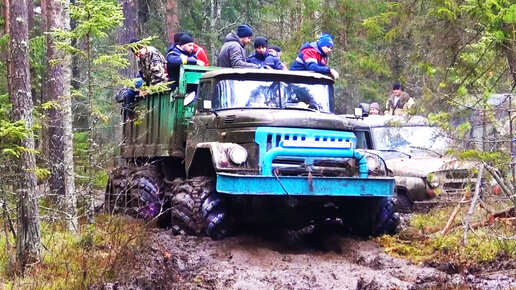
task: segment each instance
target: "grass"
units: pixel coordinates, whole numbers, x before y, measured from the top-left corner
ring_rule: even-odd
[[[411,260],[413,263],[434,262],[450,262],[460,265],[466,266],[470,264],[491,262],[500,257],[504,257],[512,259],[516,258],[516,227],[499,221],[491,225],[478,227],[468,231],[465,245],[463,241],[463,222],[469,207],[469,204],[462,206],[454,222],[454,226],[446,235],[442,235],[441,230],[445,227],[454,207],[435,209],[426,214],[414,214],[406,228],[396,235],[392,236],[383,236],[376,239],[383,245],[388,253]],[[484,221],[489,214],[478,206],[471,220],[470,225],[476,222]],[[492,208],[496,211],[512,206],[507,203],[496,202],[491,204]]]
[[[41,223],[42,258],[40,262],[27,269],[24,275],[14,275],[12,266],[9,261],[15,257],[14,239],[3,234],[0,237],[0,247],[8,251],[0,251],[0,288],[5,289],[84,289],[93,284],[116,279],[118,270],[125,265],[130,264],[144,244],[146,231],[144,224],[140,221],[131,219],[126,217],[101,215],[97,217],[94,225],[83,225],[79,234],[72,233],[64,229],[61,225],[54,223]],[[11,246],[7,249],[7,241]]]

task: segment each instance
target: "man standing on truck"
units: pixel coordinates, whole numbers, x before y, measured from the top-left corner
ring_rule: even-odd
[[[248,62],[253,63],[258,65],[258,68],[262,68],[282,70],[283,68],[281,61],[278,56],[274,56],[268,52],[268,40],[264,37],[257,37],[254,42],[255,52],[249,56]]]
[[[270,54],[274,56],[277,56],[280,60],[281,62],[281,58],[282,52],[280,47],[275,45],[270,45],[268,48],[269,55]],[[282,69],[284,70],[288,70],[288,66],[282,60],[281,65],[282,63]]]
[[[411,108],[415,103],[412,97],[410,97],[408,93],[404,92],[401,84],[397,80],[393,85],[393,90],[386,103],[385,115],[402,115],[407,113],[407,110]]]
[[[140,40],[138,39],[134,39],[129,43],[136,43],[131,49],[133,53],[138,59],[139,75],[144,81],[147,86],[156,84],[167,81],[166,65],[166,61],[164,57],[155,47],[139,44]]]
[[[252,41],[252,37],[253,33],[251,28],[246,25],[239,25],[236,32],[231,32],[226,35],[224,42],[219,54],[218,62],[218,66],[222,67],[235,68],[259,68],[256,64],[247,62],[246,52],[244,47]]]
[[[318,41],[308,42],[302,45],[297,57],[292,63],[289,70],[307,70],[331,76],[333,79],[337,79],[339,76],[338,72],[328,66],[328,58],[334,48],[333,36],[327,33],[324,33],[320,36]]]
[[[197,59],[202,61],[204,62],[204,66],[209,66],[209,59],[208,55],[206,51],[203,47],[198,44],[194,42],[193,47],[193,52]],[[188,32],[182,31],[175,33],[172,46],[168,49],[167,53],[169,53],[175,46],[179,41],[181,37],[185,34],[187,34],[191,37],[193,38],[192,34]]]
[[[185,64],[196,65],[204,66],[205,64],[202,60],[198,60],[193,50],[194,48],[194,40],[189,34],[185,33],[180,37],[178,41],[174,46],[170,48],[167,54],[166,61],[167,59],[167,69],[169,77],[169,81],[173,81],[173,83],[169,86],[173,89],[177,88],[179,80],[180,66]]]

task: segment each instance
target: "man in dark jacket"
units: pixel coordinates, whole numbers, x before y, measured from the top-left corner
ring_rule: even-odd
[[[276,56],[274,56],[268,52],[268,40],[264,37],[257,37],[254,42],[255,52],[250,55],[248,59],[248,62],[258,65],[258,68],[276,69],[279,70],[283,69],[280,58]]]
[[[206,51],[203,47],[198,44],[194,42],[193,48],[193,52],[198,60],[200,60],[204,62],[204,66],[209,66],[209,59],[208,55]],[[184,34],[188,34],[189,36],[193,37],[191,33],[183,31],[182,31],[175,33],[172,46],[168,49],[169,53],[173,48],[179,41],[179,40]]]
[[[241,25],[237,27],[237,32],[232,32],[227,34],[222,47],[219,54],[218,62],[218,66],[222,67],[237,68],[258,68],[257,64],[248,63],[246,53],[244,47],[252,41],[252,37],[253,33],[250,27],[246,25]]]
[[[298,55],[291,65],[290,70],[304,70],[313,71],[319,73],[325,74],[337,79],[339,76],[338,72],[328,66],[328,57],[331,53],[333,49],[333,37],[329,34],[326,33],[322,34],[317,42],[309,42],[302,45],[298,54]]]
[[[179,41],[172,47],[169,50],[166,57],[167,61],[167,69],[169,77],[169,81],[174,81],[170,86],[173,90],[178,86],[180,67],[182,65],[188,64],[195,65],[199,65],[203,66],[204,62],[197,59],[193,50],[194,42],[193,38],[188,34],[183,34],[179,39]]]

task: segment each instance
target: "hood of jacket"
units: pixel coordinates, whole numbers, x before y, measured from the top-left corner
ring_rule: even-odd
[[[224,40],[224,42],[236,42],[243,46],[241,42],[239,37],[237,36],[235,32],[231,32],[227,34]]]
[[[307,42],[303,44],[300,48],[300,52],[301,51],[307,48],[315,48],[321,55],[326,56],[326,55],[318,45],[316,41],[312,41],[314,42]]]

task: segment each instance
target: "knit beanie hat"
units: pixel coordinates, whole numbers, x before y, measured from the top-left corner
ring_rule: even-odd
[[[327,46],[332,47],[334,46],[333,40],[333,36],[331,34],[325,33],[319,37],[318,43],[319,47],[323,47]]]
[[[396,81],[393,85],[393,90],[398,90],[402,89],[402,87],[400,83]]]
[[[186,33],[188,32],[182,31],[175,33],[173,37],[173,42],[175,43],[179,43],[179,41],[182,35],[183,36],[184,34],[188,34]]]
[[[237,36],[241,38],[245,37],[249,37],[253,35],[253,33],[250,27],[246,25],[239,25],[237,29]]]
[[[266,47],[268,46],[268,42],[266,38],[264,37],[256,37],[254,43],[254,47],[256,48],[262,46],[262,47]]]
[[[179,39],[178,45],[179,43],[179,45],[183,45],[185,44],[194,42],[193,37],[191,37],[191,36],[187,34],[183,34]]]
[[[272,49],[276,51],[277,52],[281,52],[281,51],[280,47],[279,47],[275,45],[271,45],[270,47],[269,45],[269,49]]]

